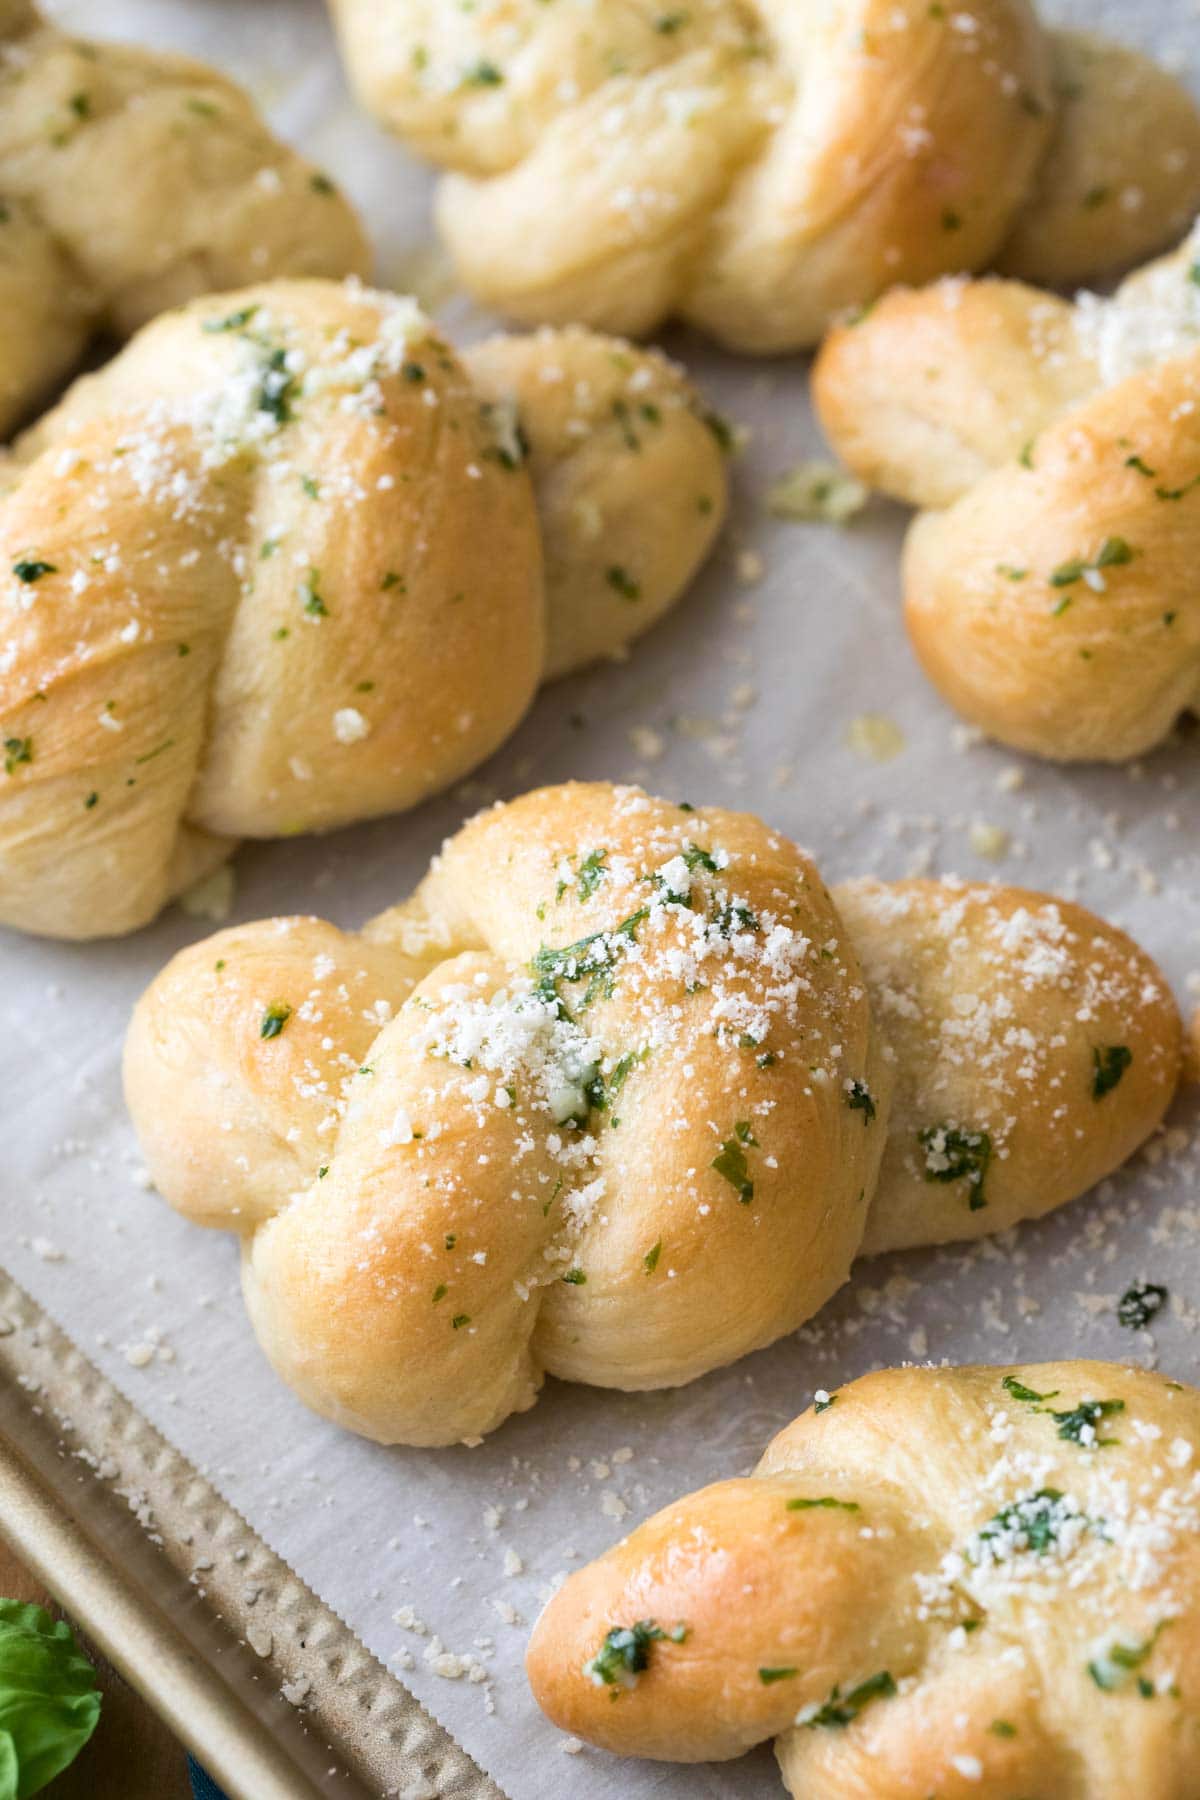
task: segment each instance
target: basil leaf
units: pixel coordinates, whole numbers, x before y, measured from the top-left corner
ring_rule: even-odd
[[[69,1626],[35,1605],[0,1599],[0,1800],[28,1800],[68,1767],[89,1739],[99,1718],[101,1699],[90,1662],[79,1652]]]

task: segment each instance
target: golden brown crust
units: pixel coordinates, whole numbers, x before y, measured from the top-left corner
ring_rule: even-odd
[[[862,324],[832,333],[814,372],[818,407],[830,440],[855,471],[902,498],[930,508],[910,529],[903,568],[907,623],[918,655],[936,685],[957,709],[1002,742],[1054,759],[1120,761],[1153,749],[1200,696],[1200,623],[1191,576],[1200,510],[1200,294],[1193,277],[1195,235],[1174,254],[1131,277],[1111,300],[1081,295],[1075,307],[1012,282],[953,283],[887,297]]]
[[[676,312],[737,349],[771,353],[812,344],[839,309],[868,302],[896,281],[916,282],[1006,256],[1015,271],[1055,264],[1074,282],[1159,249],[1200,197],[1200,116],[1180,86],[1135,52],[1042,29],[1025,0],[968,0],[951,8],[917,0],[853,0],[835,9],[797,7],[788,0],[705,0],[667,13],[655,0],[604,0],[583,8],[514,0],[450,9],[431,0],[382,7],[369,0],[331,0],[349,70],[365,104],[419,153],[446,170],[436,213],[465,285],[483,301],[524,322],[577,320],[640,335]]]
[[[628,1390],[679,1384],[796,1329],[835,1290],[860,1247],[970,1237],[1067,1201],[1139,1143],[1160,1120],[1179,1072],[1180,1023],[1157,970],[1130,943],[1081,910],[1021,892],[913,883],[845,891],[843,913],[798,849],[750,815],[686,809],[608,784],[569,784],[484,812],[449,842],[414,895],[352,937],[314,920],[270,920],[223,933],[178,955],[139,1002],[126,1047],[126,1093],[156,1185],[180,1211],[243,1235],[248,1305],[261,1340],[283,1376],[318,1410],[383,1441],[442,1443],[487,1431],[534,1398],[542,1373]],[[978,1156],[979,1133],[995,1139],[991,1167]]]
[[[297,281],[208,297],[152,323],[100,373],[83,378],[17,445],[0,505],[0,603],[10,620],[0,667],[0,736],[8,746],[0,789],[0,920],[46,934],[86,938],[135,929],[239,838],[321,830],[410,806],[471,770],[513,730],[543,676],[622,649],[677,599],[720,528],[727,486],[719,448],[692,389],[663,358],[579,331],[482,346],[463,366],[411,302],[341,284]]]
[[[70,372],[97,331],[126,336],[157,312],[197,294],[273,277],[365,275],[370,253],[353,209],[325,176],[273,137],[245,92],[211,67],[177,55],[69,37],[41,20],[33,6],[17,5],[0,16],[0,187],[5,201],[0,226],[0,435],[6,435],[51,387]]]
[[[1174,1800],[1189,1794],[1200,1737],[1200,1473],[1200,1394],[1159,1376],[1107,1363],[1067,1362],[1029,1367],[885,1370],[842,1387],[831,1404],[805,1413],[772,1442],[753,1478],[707,1487],[657,1514],[604,1556],[569,1578],[535,1626],[526,1664],[536,1699],[559,1726],[615,1752],[684,1761],[730,1757],[774,1734],[787,1791],[806,1800],[921,1800],[930,1793],[966,1800],[1054,1790],[1084,1800]],[[641,1673],[609,1654],[607,1684],[592,1661],[611,1630],[640,1621],[665,1633],[646,1642]]]

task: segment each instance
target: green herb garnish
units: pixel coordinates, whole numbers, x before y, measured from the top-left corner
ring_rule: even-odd
[[[849,1502],[830,1496],[824,1496],[816,1498],[799,1497],[790,1499],[786,1502],[786,1511],[803,1511],[813,1509],[835,1509],[857,1514],[861,1509],[858,1503]]]
[[[267,414],[280,425],[290,422],[293,416],[292,405],[298,385],[297,378],[288,370],[286,350],[280,346],[267,352],[256,401],[257,410]]]
[[[748,1120],[735,1123],[733,1134],[722,1143],[720,1151],[709,1166],[736,1189],[741,1204],[750,1204],[754,1194],[754,1181],[750,1179],[745,1147],[759,1147]]]
[[[1165,1305],[1169,1296],[1167,1287],[1158,1284],[1145,1282],[1136,1282],[1127,1289],[1118,1302],[1117,1314],[1120,1324],[1131,1329],[1144,1329]]]
[[[866,1706],[877,1699],[894,1696],[897,1690],[895,1681],[889,1671],[883,1670],[868,1678],[842,1696],[838,1686],[834,1687],[829,1697],[823,1704],[806,1707],[797,1715],[796,1724],[812,1729],[823,1727],[840,1728],[852,1724]]]
[[[532,968],[538,979],[536,990],[538,997],[563,1009],[558,989],[560,983],[574,984],[586,979],[588,984],[577,1010],[583,1010],[598,997],[610,997],[613,991],[613,972],[617,959],[636,938],[638,928],[648,916],[648,908],[642,907],[613,928],[597,931],[571,945],[560,948],[540,947],[532,961]]]
[[[275,1002],[270,1005],[264,1014],[260,1026],[260,1038],[264,1040],[274,1039],[280,1036],[293,1012],[292,1006],[285,1002]]]
[[[1116,1437],[1098,1437],[1095,1429],[1103,1420],[1125,1410],[1124,1400],[1085,1400],[1072,1410],[1060,1412],[1051,1411],[1050,1415],[1058,1424],[1058,1438],[1078,1443],[1085,1448],[1098,1448],[1120,1443]],[[1090,1440],[1084,1436],[1089,1430],[1093,1434]]]
[[[642,1620],[631,1626],[615,1626],[607,1632],[600,1648],[583,1666],[583,1673],[597,1685],[627,1689],[634,1686],[638,1676],[648,1667],[651,1645],[663,1640],[681,1645],[687,1637],[687,1627],[681,1624],[666,1632],[652,1620]]]
[[[859,1080],[852,1080],[845,1090],[847,1106],[852,1110],[860,1110],[863,1114],[864,1126],[876,1117],[877,1111],[876,1103],[865,1083]]]
[[[57,566],[47,561],[34,558],[21,558],[12,564],[12,572],[21,581],[27,584],[34,584],[48,574],[57,572]]]
[[[1002,1378],[1002,1386],[1018,1401],[1028,1404],[1039,1404],[1058,1396],[1058,1389],[1045,1394],[1039,1393],[1027,1386],[1011,1375],[1007,1375]]]
[[[1051,587],[1060,588],[1077,583],[1090,573],[1116,566],[1126,565],[1132,561],[1135,553],[1133,549],[1123,537],[1112,536],[1105,539],[1096,557],[1092,561],[1082,558],[1074,558],[1057,566],[1051,573],[1049,579]]]
[[[606,580],[609,586],[625,600],[632,602],[638,601],[641,597],[642,592],[640,584],[633,578],[623,566],[613,564],[606,571]]]
[[[1093,1066],[1092,1095],[1095,1100],[1101,1099],[1117,1087],[1133,1060],[1132,1053],[1126,1045],[1097,1046],[1093,1050]]]
[[[1043,1555],[1056,1543],[1064,1515],[1061,1505],[1063,1494],[1058,1489],[1044,1488],[1008,1504],[997,1512],[979,1531],[977,1536],[980,1543],[993,1543],[999,1540],[1009,1540],[1013,1548]]]
[[[992,1141],[989,1133],[944,1125],[925,1127],[918,1132],[918,1140],[925,1154],[923,1174],[926,1181],[947,1184],[966,1179],[969,1189],[969,1210],[980,1210],[986,1206],[984,1186],[992,1154]]]

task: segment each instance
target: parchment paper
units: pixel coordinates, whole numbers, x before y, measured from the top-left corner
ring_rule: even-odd
[[[680,1392],[630,1397],[549,1383],[540,1404],[473,1451],[383,1451],[312,1418],[271,1375],[243,1318],[233,1242],[184,1225],[146,1187],[119,1093],[118,1050],[132,1000],[174,951],[210,928],[175,911],[131,941],[71,948],[7,935],[0,943],[5,1175],[3,1254],[15,1275],[384,1660],[407,1651],[404,1679],[515,1800],[772,1795],[779,1787],[768,1753],[695,1771],[619,1763],[589,1750],[568,1757],[529,1699],[520,1665],[527,1628],[551,1583],[681,1490],[747,1469],[770,1436],[824,1387],[903,1358],[1008,1360],[1052,1355],[1137,1356],[1196,1380],[1200,1260],[1194,1106],[1177,1105],[1166,1136],[1101,1191],[1001,1244],[861,1263],[845,1292],[799,1335]],[[638,777],[659,792],[754,809],[813,849],[829,880],[857,872],[994,874],[1078,897],[1131,929],[1162,962],[1183,1000],[1200,998],[1200,739],[1195,733],[1134,769],[1061,771],[970,740],[916,670],[899,618],[896,557],[905,515],[879,501],[847,529],[768,522],[761,503],[768,481],[820,449],[806,401],[804,363],[743,364],[684,339],[672,340],[723,409],[752,430],[731,537],[689,599],[626,662],[547,689],[517,737],[467,788],[409,815],[320,840],[260,845],[240,853],[234,919],[309,909],[351,926],[408,891],[441,839],[481,800],[572,776]],[[380,247],[381,278],[400,282],[428,241],[428,176],[350,106],[318,0],[59,0],[49,10],[76,29],[195,50],[254,87],[280,129],[326,165],[363,206]],[[1157,43],[1175,62],[1200,43],[1196,8],[1170,0],[1111,8],[1110,28]],[[1152,1341],[1118,1326],[1114,1298],[1137,1276],[1167,1282],[1173,1299]],[[851,721],[871,713],[895,722],[904,748],[880,764],[847,746]],[[971,825],[983,823],[1012,834],[1006,859],[988,864],[971,850]],[[487,1680],[439,1676],[432,1633],[452,1656],[477,1659]],[[459,299],[442,316],[460,338],[484,326]],[[757,585],[738,580],[739,554],[758,552],[766,573]],[[1094,0],[1075,0],[1052,11],[1097,25]],[[404,1608],[431,1636],[394,1622]]]

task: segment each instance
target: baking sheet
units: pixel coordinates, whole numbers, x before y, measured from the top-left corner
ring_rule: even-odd
[[[78,948],[0,936],[7,1182],[3,1257],[15,1276],[447,1726],[514,1800],[774,1795],[779,1782],[766,1751],[733,1765],[685,1770],[619,1763],[589,1749],[571,1755],[531,1705],[520,1666],[527,1628],[553,1582],[684,1488],[743,1471],[819,1385],[830,1389],[871,1367],[908,1358],[1008,1360],[1067,1354],[1153,1359],[1183,1378],[1200,1378],[1197,1106],[1184,1099],[1150,1152],[1088,1199],[1001,1242],[873,1260],[802,1333],[680,1392],[629,1397],[549,1383],[538,1406],[472,1451],[388,1451],[348,1437],[308,1414],[270,1374],[243,1319],[233,1242],[182,1224],[147,1189],[119,1095],[119,1045],[132,1000],[170,955],[209,927],[174,911],[132,941]],[[755,810],[811,848],[829,881],[854,873],[994,875],[1075,896],[1129,928],[1159,958],[1185,1004],[1200,997],[1200,733],[1131,769],[1059,771],[972,740],[917,673],[900,621],[895,566],[904,513],[878,500],[848,529],[773,523],[762,512],[766,485],[820,445],[806,401],[804,363],[741,364],[682,337],[671,341],[723,409],[751,430],[730,537],[688,601],[628,659],[546,690],[519,734],[467,787],[415,813],[327,838],[250,847],[238,856],[234,920],[309,909],[350,927],[409,891],[440,841],[478,802],[572,776],[639,778],[656,791]],[[59,0],[47,10],[72,28],[193,50],[251,83],[281,131],[329,168],[363,206],[380,247],[380,275],[397,282],[429,264],[428,177],[350,107],[317,0],[108,0]],[[1200,42],[1196,10],[1159,0],[1136,9],[1109,7],[1111,27],[1163,48],[1177,66]],[[1150,1341],[1118,1326],[1114,1298],[1137,1277],[1167,1282],[1173,1301]],[[902,748],[883,763],[852,747],[853,723],[869,714],[891,721]],[[980,823],[1011,834],[1004,861],[987,863],[970,846]],[[476,335],[488,323],[455,299],[440,314],[456,336]],[[1059,1],[1052,14],[1100,24],[1090,0]],[[745,552],[762,557],[762,579],[745,582]]]

